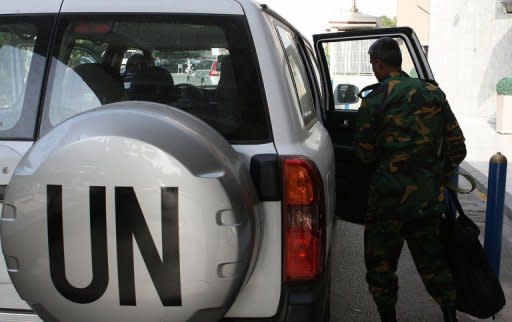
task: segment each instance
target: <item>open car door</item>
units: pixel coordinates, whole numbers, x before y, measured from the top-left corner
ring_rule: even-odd
[[[315,50],[320,62],[325,92],[331,94],[326,96],[325,123],[334,145],[336,160],[336,214],[339,218],[349,221],[362,223],[366,210],[368,195],[368,188],[373,167],[366,166],[359,162],[354,153],[353,141],[357,111],[360,105],[360,100],[357,95],[361,89],[377,82],[373,74],[371,65],[369,61],[368,49],[375,40],[382,37],[391,37],[399,43],[402,53],[402,69],[412,77],[417,77],[428,80],[433,80],[433,75],[428,64],[425,53],[412,29],[407,27],[363,30],[321,34],[313,36]]]

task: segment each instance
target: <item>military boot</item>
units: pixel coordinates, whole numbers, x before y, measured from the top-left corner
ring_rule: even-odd
[[[458,322],[456,315],[456,309],[453,307],[446,307],[448,308],[443,308],[444,322]]]
[[[379,312],[381,320],[381,322],[397,322],[396,313],[394,309],[393,311]]]

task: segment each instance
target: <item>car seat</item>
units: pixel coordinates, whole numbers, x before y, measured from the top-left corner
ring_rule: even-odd
[[[126,97],[130,100],[138,100],[149,101],[167,104],[175,100],[175,91],[173,79],[171,75],[166,69],[159,67],[150,67],[148,68],[144,68],[138,71],[134,76],[130,86],[126,91]]]
[[[102,105],[120,101],[123,96],[123,90],[122,85],[119,79],[117,79],[99,64],[95,63],[86,63],[76,66],[74,69],[75,73],[79,75],[82,79],[98,98]]]
[[[231,57],[228,55],[223,55],[218,58],[222,64],[222,68],[219,81],[217,87],[215,96],[217,104],[217,115],[216,122],[221,129],[221,133],[228,136],[240,128],[241,110],[239,96],[239,90],[237,85],[237,81]]]
[[[134,54],[128,58],[126,62],[126,67],[125,71],[122,75],[123,84],[125,89],[127,89],[130,87],[134,77],[136,73],[144,69],[151,67],[153,66],[148,58],[141,54]]]

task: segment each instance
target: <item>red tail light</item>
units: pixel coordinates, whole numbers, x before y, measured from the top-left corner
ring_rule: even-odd
[[[215,60],[212,65],[211,69],[209,73],[209,76],[219,76],[220,74],[218,70],[217,71],[218,62],[219,61]]]
[[[112,28],[110,24],[104,23],[79,23],[74,26],[74,31],[77,33],[81,34],[90,33],[105,34],[110,32]]]
[[[323,197],[322,181],[316,166],[310,161],[304,158],[287,158],[282,159],[284,185],[283,194],[284,250],[284,275],[285,281],[314,280],[323,269],[325,233],[325,218]]]

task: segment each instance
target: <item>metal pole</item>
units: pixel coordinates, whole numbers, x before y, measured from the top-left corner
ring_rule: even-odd
[[[502,233],[504,206],[504,200],[507,165],[507,158],[498,152],[490,160],[489,166],[488,189],[487,204],[486,213],[485,232],[484,246],[486,254],[490,264],[499,277],[502,236]]]

